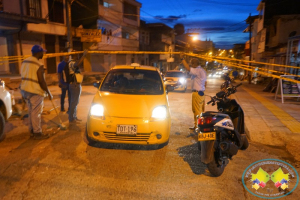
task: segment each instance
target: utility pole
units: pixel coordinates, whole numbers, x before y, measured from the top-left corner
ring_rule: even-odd
[[[249,23],[250,21],[249,30],[249,49],[250,53],[249,56],[249,60],[250,62],[252,58],[252,50],[251,48],[252,44],[251,46],[252,31],[252,25],[251,12],[249,15]],[[251,72],[253,71],[248,71],[248,83],[251,84],[252,74]],[[251,64],[249,61],[249,68],[251,69]]]
[[[73,49],[72,31],[72,30],[71,26],[72,28],[71,13],[71,6],[74,0],[67,0],[66,3],[66,11],[67,27],[67,45],[66,45],[68,49],[68,52],[71,52]]]

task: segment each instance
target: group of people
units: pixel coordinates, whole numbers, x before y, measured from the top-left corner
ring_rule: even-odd
[[[20,85],[21,93],[28,106],[29,129],[31,136],[35,139],[45,139],[49,137],[49,135],[43,133],[41,123],[41,116],[43,109],[44,99],[47,95],[52,102],[53,97],[46,83],[45,78],[44,65],[39,62],[39,59],[42,59],[46,50],[39,45],[34,45],[31,50],[32,55],[24,60],[21,67],[21,76],[22,80]],[[82,120],[77,118],[77,105],[78,105],[81,92],[81,84],[76,75],[80,73],[79,67],[83,61],[84,58],[88,52],[86,49],[80,59],[78,54],[72,54],[69,56],[65,56],[58,66],[58,74],[59,86],[62,92],[61,97],[61,111],[65,113],[64,104],[66,93],[68,93],[68,97],[69,107],[67,112],[70,125]],[[206,72],[200,65],[200,61],[196,58],[192,58],[190,63],[191,67],[189,65],[186,61],[183,55],[181,55],[182,64],[190,73],[192,81],[192,110],[194,114],[194,126],[189,128],[194,131],[197,126],[197,115],[200,115],[204,110],[205,97],[198,94],[200,91],[204,92],[206,85]]]
[[[34,45],[31,50],[32,55],[23,61],[21,67],[21,83],[20,85],[21,93],[28,106],[28,115],[29,123],[28,123],[30,135],[35,139],[44,139],[49,138],[49,135],[43,133],[41,123],[41,115],[43,111],[44,98],[47,96],[52,101],[53,97],[46,83],[45,76],[45,72],[44,65],[38,61],[43,58],[43,54],[47,51],[39,45]],[[81,64],[88,51],[86,49],[79,60],[78,54],[71,54],[70,58],[69,60],[69,56],[65,56],[62,62],[59,63],[58,67],[59,81],[59,85],[62,91],[61,100],[61,111],[65,111],[64,108],[64,101],[67,91],[68,93],[69,107],[68,111],[69,117],[69,121],[70,125],[80,121],[77,117],[77,105],[78,105],[81,92],[81,82],[76,79],[76,74],[80,73],[79,67]]]

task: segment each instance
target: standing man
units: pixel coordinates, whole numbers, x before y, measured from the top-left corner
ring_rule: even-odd
[[[200,66],[200,60],[196,58],[192,58],[191,61],[191,69],[189,65],[185,60],[184,58],[181,54],[182,63],[187,70],[190,71],[191,79],[193,80],[192,87],[192,110],[194,114],[194,126],[189,128],[191,129],[189,130],[195,130],[196,127],[197,129],[197,115],[200,115],[204,110],[205,96],[201,96],[197,93],[200,91],[204,92],[205,91],[206,83],[206,78],[207,78],[205,70]]]
[[[69,122],[72,123],[76,123],[77,121],[81,121],[81,120],[77,118],[77,105],[78,105],[81,92],[81,82],[79,82],[76,78],[75,74],[80,72],[79,66],[83,61],[85,57],[88,52],[88,50],[85,50],[81,58],[79,59],[78,60],[79,55],[77,54],[73,54],[71,55],[72,59],[70,61],[68,66],[69,74],[69,89],[71,100],[70,98],[69,115]]]
[[[22,80],[20,85],[21,93],[26,102],[28,106],[29,130],[34,139],[45,139],[49,137],[49,135],[45,135],[42,133],[41,120],[41,116],[43,109],[43,105],[44,97],[48,94],[49,99],[52,100],[53,98],[48,88],[45,80],[44,67],[38,60],[43,58],[44,52],[47,52],[42,47],[38,45],[34,45],[31,50],[32,56],[28,57],[22,62],[21,69],[21,76]]]
[[[63,55],[63,59],[58,65],[58,76],[59,86],[61,89],[61,102],[60,100],[61,106],[61,112],[65,112],[64,105],[65,100],[66,92],[68,92],[68,102],[69,102],[68,106],[70,107],[70,99],[69,84],[66,79],[65,67],[66,67],[68,63],[69,57],[68,55],[64,56]],[[69,109],[68,110],[69,112]]]

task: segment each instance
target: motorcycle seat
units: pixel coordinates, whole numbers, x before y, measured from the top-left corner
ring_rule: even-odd
[[[214,116],[218,116],[216,115],[221,116],[225,117],[230,118],[229,115],[222,113],[214,111],[208,111],[201,113],[200,117],[201,115],[201,117]]]

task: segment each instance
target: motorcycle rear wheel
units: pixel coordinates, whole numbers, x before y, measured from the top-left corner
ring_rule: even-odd
[[[246,150],[248,148],[249,144],[248,140],[245,134],[243,134],[241,135],[242,145],[240,149],[242,150]]]
[[[221,175],[222,175],[223,171],[224,173],[225,166],[224,164],[220,165],[219,164],[218,159],[216,155],[216,152],[214,152],[213,158],[211,162],[207,164],[207,165],[209,172],[213,175],[211,176],[217,177]]]

